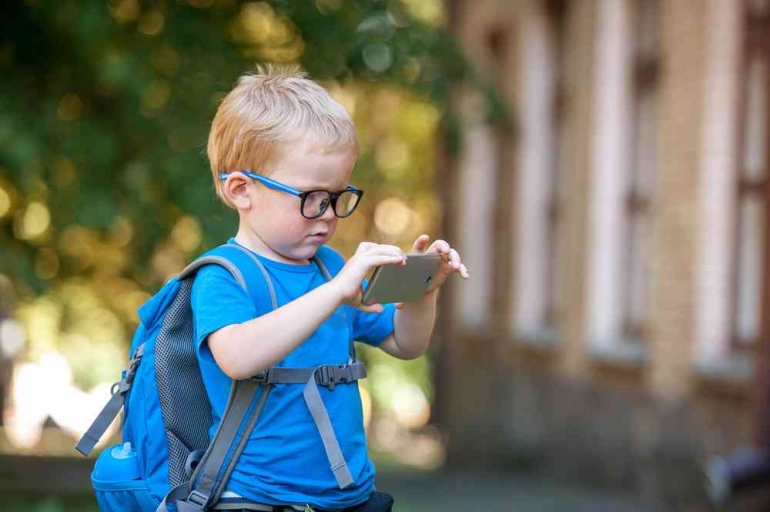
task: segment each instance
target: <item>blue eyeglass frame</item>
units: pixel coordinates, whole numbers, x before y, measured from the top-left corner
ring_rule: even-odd
[[[245,170],[235,171],[259,182],[271,189],[283,192],[301,198],[300,211],[301,215],[306,218],[311,220],[319,217],[323,215],[330,204],[336,217],[341,218],[349,217],[357,208],[362,198],[364,191],[349,184],[344,191],[332,192],[320,189],[316,189],[303,192],[295,188],[265,176]],[[318,214],[313,216],[307,216],[304,212],[304,207],[306,199],[309,195],[316,192],[326,192],[329,196],[329,202],[321,206]],[[347,214],[343,215],[338,214],[336,207],[339,196],[345,192],[353,192],[358,198],[354,207]],[[224,172],[219,174],[220,181],[225,181],[232,173]]]

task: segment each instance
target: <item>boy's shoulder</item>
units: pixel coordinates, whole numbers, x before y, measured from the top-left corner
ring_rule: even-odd
[[[198,276],[204,275],[207,277],[211,276],[217,279],[239,281],[237,274],[242,274],[245,281],[249,281],[253,278],[250,274],[255,273],[259,280],[264,279],[264,274],[260,272],[258,266],[264,265],[256,254],[250,254],[245,250],[233,244],[223,244],[200,255],[196,260],[203,263],[197,271]],[[341,270],[345,263],[345,259],[336,249],[322,244],[317,250],[316,256],[328,269],[334,275]],[[222,259],[227,260],[235,267],[234,271],[227,269],[218,263]]]

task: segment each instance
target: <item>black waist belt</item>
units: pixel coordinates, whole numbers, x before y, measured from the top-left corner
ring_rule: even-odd
[[[307,505],[272,505],[253,502],[243,498],[221,498],[219,502],[211,508],[214,510],[223,510],[238,511],[243,510],[259,512],[344,512],[355,509],[356,507],[348,509],[323,509],[313,508]]]

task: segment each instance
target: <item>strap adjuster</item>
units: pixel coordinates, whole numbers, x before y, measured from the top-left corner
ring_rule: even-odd
[[[267,384],[269,375],[269,371],[267,370],[260,370],[260,371],[250,378],[253,382],[255,382],[259,385],[263,385]]]
[[[351,367],[347,364],[342,365],[327,365],[319,366],[316,376],[316,383],[319,385],[326,386],[329,390],[333,390],[335,388],[336,384],[352,382]]]
[[[334,389],[337,381],[336,378],[335,367],[328,365],[318,366],[318,373],[317,382],[319,385],[326,386],[330,390]]]
[[[186,501],[196,505],[203,508],[205,507],[209,500],[209,497],[203,494],[196,490],[193,490],[189,495]]]
[[[124,375],[125,381],[130,385],[134,379],[137,369],[143,357],[143,350],[142,353],[135,354],[131,359],[129,363],[129,367],[125,371]]]

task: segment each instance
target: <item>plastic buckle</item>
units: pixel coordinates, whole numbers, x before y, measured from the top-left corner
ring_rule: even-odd
[[[350,365],[348,364],[346,365],[340,365],[335,368],[336,380],[341,383],[347,383],[353,381],[352,376],[349,380],[350,372]],[[339,373],[336,372],[339,371]]]
[[[114,383],[111,387],[110,391],[111,395],[120,394],[124,394],[128,392],[131,388],[131,383],[124,378],[119,381]]]
[[[335,386],[335,376],[333,371],[333,367],[326,365],[318,367],[318,384],[328,387],[329,390],[333,390]]]
[[[205,506],[209,500],[209,498],[203,494],[196,490],[193,490],[189,495],[186,501],[194,504],[203,508],[205,508]]]
[[[142,357],[140,354],[140,356],[136,356],[130,360],[129,368],[124,372],[124,377],[126,381],[130,384],[134,379],[137,369],[141,361]]]
[[[259,385],[264,385],[267,383],[268,379],[268,371],[266,370],[260,370],[260,371],[255,374],[255,375],[251,377],[251,380],[255,382]]]

